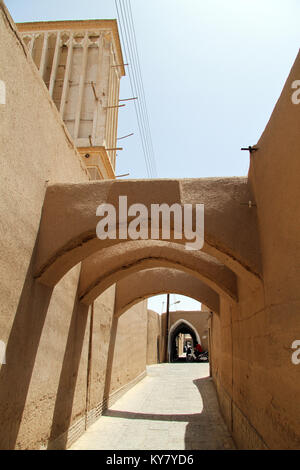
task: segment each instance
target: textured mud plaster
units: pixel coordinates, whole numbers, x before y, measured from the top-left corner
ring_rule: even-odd
[[[112,368],[112,375],[111,392],[115,391],[121,386],[141,374],[145,369],[147,350],[147,301],[142,301],[124,314],[118,321],[118,328],[116,340],[116,346]]]
[[[143,299],[156,295],[170,292],[187,296],[204,303],[212,310],[219,314],[219,297],[217,293],[207,286],[201,281],[194,277],[186,273],[176,270],[165,268],[157,268],[155,269],[147,269],[126,277],[117,283],[116,294],[115,314],[118,316],[124,313],[131,306]]]
[[[299,311],[300,307],[300,294],[299,290],[300,274],[300,187],[299,183],[300,173],[300,143],[299,136],[300,106],[293,103],[291,98],[293,92],[292,83],[300,77],[300,54],[298,53],[275,108],[265,129],[257,144],[259,150],[252,155],[250,163],[249,178],[255,194],[261,243],[264,280],[265,310],[262,315],[264,319],[264,327],[268,334],[265,347],[267,373],[265,379],[265,384],[269,398],[264,423],[259,424],[266,441],[270,447],[300,448],[300,436],[299,367],[291,363],[291,345],[294,339],[299,339],[300,325]]]
[[[161,317],[156,311],[148,310],[147,335],[147,363],[148,365],[160,363],[162,359],[160,356],[160,352],[162,339],[161,322]]]
[[[6,105],[0,108],[1,132],[0,136],[1,160],[0,211],[2,224],[0,252],[0,291],[1,307],[0,326],[1,338],[7,343],[7,365],[0,370],[0,411],[2,426],[0,437],[0,447],[4,449],[18,447],[37,447],[51,435],[51,421],[56,399],[57,387],[72,315],[79,274],[78,266],[68,273],[53,291],[35,283],[32,274],[32,262],[47,182],[82,182],[88,180],[75,148],[69,141],[60,117],[32,61],[28,58],[14,25],[1,2],[0,11],[0,50],[1,78],[6,82]],[[74,408],[79,405],[75,398]]]
[[[82,302],[88,304],[105,289],[113,283],[122,280],[127,276],[145,269],[155,267],[163,267],[174,268],[195,277],[206,284],[218,293],[227,296],[228,298],[236,301],[238,296],[237,289],[237,279],[235,273],[213,257],[200,251],[187,251],[182,245],[161,241],[131,241],[101,250],[97,253],[87,258],[82,265],[82,275],[80,281],[79,292],[79,296]]]
[[[54,289],[42,285],[34,279],[32,269],[45,193],[48,183],[82,183],[88,181],[88,176],[81,163],[80,158],[49,95],[30,57],[28,57],[12,21],[1,3],[0,10],[0,62],[1,78],[6,84],[6,106],[0,106],[1,131],[0,136],[1,157],[0,214],[2,223],[0,251],[0,298],[1,302],[0,337],[7,345],[6,362],[0,369],[0,418],[1,424],[0,449],[35,449],[51,447],[50,443],[59,441],[60,449],[67,445],[68,431],[73,425],[80,424],[77,428],[80,432],[84,431],[86,413],[93,404],[101,402],[106,373],[102,366],[107,363],[109,335],[109,319],[114,314],[114,285],[90,307],[78,303],[77,293],[80,265],[74,266],[56,285]],[[131,361],[129,349],[123,349],[123,360],[128,362],[127,374],[118,377],[118,383],[123,384],[144,368],[147,360],[139,352]],[[89,367],[89,353],[92,345],[101,356]],[[132,318],[130,313],[122,321],[123,332],[130,331]],[[142,337],[136,340],[136,349],[142,348],[145,341]],[[116,361],[112,378],[112,390],[117,379],[113,374],[119,369]],[[88,370],[94,373],[88,388]],[[142,307],[136,306],[136,310],[142,319]],[[94,318],[94,329],[91,329],[92,309]],[[94,395],[90,397],[90,390],[94,390]],[[139,327],[144,328],[140,320]],[[91,333],[94,340],[91,344]]]
[[[213,255],[230,268],[244,275],[255,276],[261,274],[259,241],[257,229],[256,213],[245,208],[241,203],[252,198],[246,178],[209,179],[165,180],[149,180],[105,181],[74,185],[57,185],[49,186],[46,193],[41,222],[36,261],[36,277],[45,284],[52,285],[75,264],[100,249],[122,242],[122,240],[99,240],[96,235],[97,218],[96,209],[100,203],[108,203],[118,207],[118,198],[120,194],[128,196],[128,206],[138,202],[144,204],[151,215],[151,204],[187,204],[203,203],[205,207],[205,243],[202,251]],[[169,240],[181,244],[186,242],[183,235],[183,240]],[[174,228],[171,223],[171,234]]]

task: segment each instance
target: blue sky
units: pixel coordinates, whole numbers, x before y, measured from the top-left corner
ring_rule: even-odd
[[[280,93],[299,48],[299,36],[300,0],[131,0],[151,130],[159,177],[175,177],[239,176],[247,174],[249,162],[248,152],[241,152],[240,147],[255,144],[262,133]],[[28,21],[103,18],[116,18],[115,0],[25,0],[6,0],[6,4],[15,22]],[[130,178],[139,178],[147,176],[134,110],[133,102],[129,102],[119,113],[119,136],[135,132],[134,136],[122,141],[123,151],[118,155],[117,174],[130,173]],[[122,80],[120,98],[126,98],[131,96],[128,76]],[[200,304],[183,300],[179,309],[198,308]],[[151,308],[161,309],[162,297],[154,300]]]

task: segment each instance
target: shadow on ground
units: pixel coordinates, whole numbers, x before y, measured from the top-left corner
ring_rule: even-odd
[[[236,449],[228,431],[220,412],[215,389],[211,378],[207,377],[194,380],[193,382],[198,389],[203,401],[203,409],[201,413],[189,414],[154,414],[130,412],[109,409],[104,412],[104,416],[137,420],[165,421],[182,422],[187,422],[184,441],[186,450],[215,450]]]

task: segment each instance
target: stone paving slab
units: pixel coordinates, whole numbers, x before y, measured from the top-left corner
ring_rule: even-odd
[[[148,375],[139,383],[123,396],[71,446],[69,450],[184,450],[236,449],[220,413],[214,386],[209,376],[209,364],[187,363],[177,364],[161,364],[148,366],[147,371]]]

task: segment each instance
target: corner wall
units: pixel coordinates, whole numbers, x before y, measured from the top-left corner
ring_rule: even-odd
[[[264,295],[262,287],[255,292],[249,292],[248,287],[240,282],[239,290],[240,294],[240,301],[238,305],[230,304],[222,298],[220,315],[213,314],[210,330],[211,342],[211,359],[212,375],[217,389],[220,406],[227,425],[232,434],[238,448],[243,449],[300,449],[299,411],[297,409],[299,402],[295,388],[297,384],[292,378],[296,368],[291,362],[288,348],[284,348],[286,334],[284,329],[281,330],[281,339],[285,352],[285,358],[281,354],[280,349],[273,348],[277,341],[270,327],[270,318],[268,309],[264,305]],[[281,369],[280,375],[274,376],[271,365],[274,360]],[[287,367],[282,366],[284,359]]]
[[[261,428],[267,421],[265,405],[268,398],[264,385],[263,377],[266,372],[264,368],[264,362],[262,358],[267,334],[263,327],[263,311],[258,310],[254,314],[252,310],[247,310],[246,304],[240,304],[240,308],[222,298],[221,303],[220,316],[214,313],[211,319],[210,334],[211,352],[210,350],[212,376],[215,383],[223,416],[238,448],[243,449],[264,449],[269,448],[264,438],[265,433]]]
[[[299,286],[300,276],[300,202],[300,141],[299,137],[300,105],[292,101],[292,95],[295,91],[293,84],[300,76],[300,57],[299,53],[268,123],[256,146],[256,151],[250,154],[249,180],[253,191],[253,207],[246,210],[256,210],[258,219],[263,269],[262,285],[254,290],[239,278],[239,304],[231,305],[222,300],[220,316],[213,315],[211,330],[213,378],[217,386],[220,404],[227,423],[239,448],[250,449],[300,449],[300,403],[299,398],[300,376],[300,365],[292,364],[293,342],[300,339],[300,318],[299,314],[300,300]]]

